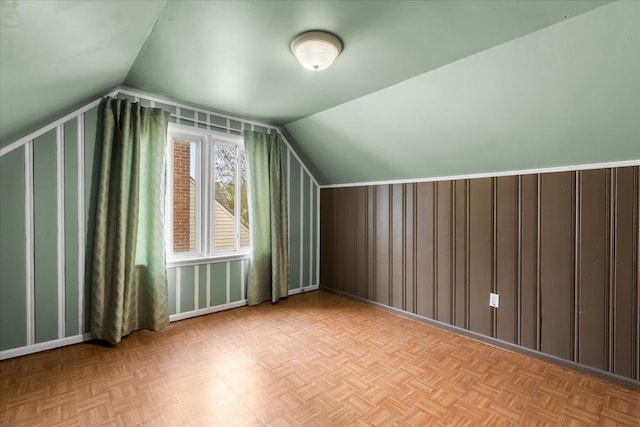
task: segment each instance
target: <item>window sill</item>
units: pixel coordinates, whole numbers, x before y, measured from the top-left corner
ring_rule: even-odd
[[[209,264],[233,261],[250,259],[252,255],[252,251],[241,252],[205,257],[175,258],[166,260],[166,267],[168,268]]]

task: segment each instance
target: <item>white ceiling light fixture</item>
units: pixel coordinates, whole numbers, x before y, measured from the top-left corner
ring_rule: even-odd
[[[310,31],[299,34],[292,42],[290,46],[291,50],[302,66],[310,70],[319,71],[327,68],[331,65],[342,50],[342,43],[338,37],[328,32],[322,31]]]

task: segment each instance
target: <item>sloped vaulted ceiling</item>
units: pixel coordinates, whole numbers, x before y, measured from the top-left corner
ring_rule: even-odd
[[[47,123],[58,118],[121,84],[124,80],[151,30],[165,2],[161,1],[9,1],[1,0],[0,5],[0,144],[4,146]]]
[[[309,160],[322,183],[341,183],[434,176],[592,161],[598,148],[592,140],[587,141],[585,155],[559,155],[574,151],[577,143],[555,152],[553,145],[598,129],[592,119],[606,109],[614,117],[608,125],[623,129],[614,136],[627,142],[616,145],[612,157],[639,158],[629,140],[635,133],[628,119],[638,108],[628,95],[639,88],[633,74],[638,65],[638,20],[640,13],[637,2],[577,1],[227,1],[38,2],[1,0],[0,49],[0,145],[4,145],[120,84],[209,109],[284,125],[297,141],[297,149]],[[317,27],[335,32],[344,40],[345,49],[332,68],[319,73],[308,72],[298,65],[287,47],[296,34]],[[593,133],[594,137],[611,137],[610,132]],[[608,104],[584,110],[583,104]],[[622,101],[610,109],[615,96]]]

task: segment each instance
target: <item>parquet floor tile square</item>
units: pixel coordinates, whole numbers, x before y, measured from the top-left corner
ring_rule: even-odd
[[[274,305],[268,303],[255,307],[245,307],[173,323],[159,333],[136,331],[115,347],[105,347],[92,343],[84,343],[0,362],[0,426],[155,426],[162,427],[229,426],[545,426],[640,426],[640,392],[487,344],[330,293],[322,291],[293,296]]]

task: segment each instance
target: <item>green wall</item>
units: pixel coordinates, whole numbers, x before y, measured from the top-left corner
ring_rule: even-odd
[[[286,128],[306,154],[327,179],[320,183],[331,185],[405,179],[406,180],[545,168],[640,159],[640,2],[636,1],[621,1],[607,4],[538,31],[448,64],[394,85],[288,124]],[[415,55],[429,55],[428,50]]]
[[[44,128],[34,140],[2,155],[0,159],[0,293],[0,352],[51,341],[63,338],[81,339],[81,334],[89,332],[90,318],[90,290],[95,202],[100,151],[101,104],[86,108],[66,122]],[[209,308],[225,308],[226,304],[243,303],[246,295],[246,281],[249,259],[168,268],[170,313],[188,317],[188,313]],[[310,239],[318,239],[308,228],[300,234],[300,224],[317,223],[317,209],[315,201],[311,212],[311,199],[317,196],[317,186],[292,152],[284,148],[287,170],[296,170],[290,177],[291,226],[296,230],[292,234],[291,269],[296,272],[289,289],[297,290],[318,284],[316,275],[305,274],[301,280],[299,272],[317,271],[316,246],[310,247]],[[175,114],[179,111],[181,117],[170,120],[189,126],[206,127],[206,112],[177,107],[168,101],[161,103],[147,97],[138,100],[144,105],[155,105]],[[209,113],[210,130],[219,130],[228,123],[232,133],[238,133],[247,123]],[[33,219],[26,214],[26,203],[29,195],[25,171],[28,149],[32,149],[31,178],[33,185]],[[28,279],[28,257],[27,226],[31,220],[33,224],[33,275]],[[121,98],[136,100],[132,95],[119,94]],[[83,171],[84,179],[79,185],[78,178]],[[65,279],[59,289],[59,276]],[[58,157],[63,161],[58,171]],[[59,222],[63,229],[58,232]]]

